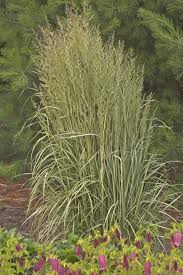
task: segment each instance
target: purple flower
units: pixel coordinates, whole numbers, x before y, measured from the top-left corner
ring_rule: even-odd
[[[60,266],[58,271],[58,275],[65,275],[65,268],[61,266]]]
[[[117,228],[116,227],[115,233],[116,239],[119,240],[121,239],[121,231]]]
[[[138,249],[141,248],[141,242],[140,241],[136,241],[134,244]]]
[[[58,272],[60,267],[59,262],[57,259],[49,259],[49,263],[51,264],[52,270],[53,271]]]
[[[123,258],[123,266],[127,271],[129,267],[128,256],[125,255]]]
[[[146,235],[146,238],[148,242],[151,242],[152,241],[152,237],[151,233],[148,232]]]
[[[43,267],[46,259],[44,255],[39,261],[35,264],[34,269],[35,272],[39,272]]]
[[[58,275],[65,275],[65,268],[64,268],[61,266],[59,266],[58,269]]]
[[[107,261],[105,255],[101,254],[100,256],[99,254],[98,261],[100,270],[105,271],[107,267]]]
[[[16,251],[18,252],[22,250],[22,248],[18,243],[16,246]]]
[[[20,267],[23,267],[24,265],[24,261],[23,257],[20,257],[18,260]]]
[[[178,267],[177,261],[174,261],[174,267],[175,271],[177,271]]]
[[[172,247],[179,247],[181,245],[182,239],[182,233],[179,231],[178,231],[173,235],[171,237],[171,243]]]
[[[128,258],[132,260],[135,260],[138,256],[136,253],[132,252],[129,256]]]
[[[86,252],[84,250],[82,253],[82,259],[85,259],[86,255]]]
[[[144,266],[144,274],[147,275],[151,275],[151,263],[148,261],[147,261]]]
[[[101,239],[101,242],[105,243],[106,241],[107,243],[107,238],[108,240],[107,236],[103,236]]]
[[[51,264],[52,270],[52,271],[57,272],[58,272],[58,275],[64,275],[65,273],[65,268],[60,265],[58,260],[56,259],[49,259],[49,261],[47,261]]]
[[[178,265],[177,261],[174,261],[174,269],[177,273],[181,273],[183,270],[182,269],[178,267]]]
[[[82,249],[81,245],[80,244],[75,247],[75,252],[77,256],[80,256]]]
[[[65,271],[66,275],[72,275],[72,273],[70,269],[66,269]]]
[[[98,239],[94,239],[93,244],[95,249],[99,244],[99,240]]]

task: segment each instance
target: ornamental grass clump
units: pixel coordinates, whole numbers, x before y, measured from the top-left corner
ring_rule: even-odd
[[[131,50],[127,52],[121,44],[115,47],[113,41],[103,44],[98,29],[91,26],[86,16],[69,13],[67,18],[62,24],[59,20],[57,30],[42,29],[37,43],[37,54],[34,59],[40,83],[36,95],[36,113],[34,117],[38,123],[40,131],[36,134],[36,139],[32,154],[32,194],[31,201],[41,195],[41,199],[31,217],[35,217],[36,225],[36,236],[40,239],[46,239],[53,240],[72,231],[83,233],[97,227],[108,228],[116,222],[121,225],[125,233],[131,235],[142,224],[163,222],[167,219],[166,212],[170,208],[167,203],[166,190],[169,187],[163,175],[164,164],[159,162],[156,156],[149,153],[149,148],[152,141],[154,122],[154,117],[151,107],[151,98],[145,98],[143,94],[143,74],[142,69],[135,66],[135,58]],[[171,201],[170,190],[169,188],[169,201]]]

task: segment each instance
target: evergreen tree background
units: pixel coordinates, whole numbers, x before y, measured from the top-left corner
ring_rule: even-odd
[[[31,0],[0,0],[0,161],[8,162],[24,160],[31,145],[30,141],[32,136],[32,131],[30,130],[25,131],[15,139],[17,133],[21,128],[25,121],[32,111],[31,108],[30,99],[33,92],[32,87],[34,79],[34,75],[32,72],[32,66],[31,53],[33,49],[33,43],[34,36],[40,25],[44,25],[48,20],[54,25],[56,22],[56,15],[62,16],[64,1]]]
[[[14,137],[17,132],[21,127],[31,111],[30,104],[24,104],[28,100],[33,92],[31,89],[34,78],[32,71],[31,52],[33,50],[32,43],[34,35],[33,31],[37,31],[40,25],[44,25],[47,20],[54,26],[56,25],[56,16],[64,16],[66,6],[73,4],[78,7],[87,4],[92,7],[93,22],[99,26],[104,40],[108,39],[113,33],[116,41],[124,41],[127,48],[133,48],[137,56],[137,63],[145,66],[145,89],[147,93],[153,92],[157,101],[158,113],[158,117],[166,123],[173,131],[160,127],[155,137],[154,149],[163,155],[166,160],[179,160],[183,161],[183,43],[183,0],[177,0],[82,0],[0,0],[0,8],[1,12],[0,23],[0,135],[0,159],[6,161],[20,159],[25,159],[26,154],[31,145],[29,141],[32,135],[32,131],[27,131],[20,136],[13,145]],[[177,181],[182,178],[182,164],[176,165],[177,176],[172,178]]]

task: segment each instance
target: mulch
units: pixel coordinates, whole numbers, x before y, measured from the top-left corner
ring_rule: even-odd
[[[22,233],[25,235],[29,235],[30,233],[30,227],[28,222],[24,223],[26,219],[26,213],[29,200],[30,196],[30,190],[26,184],[26,180],[20,180],[17,182],[9,182],[4,179],[0,177],[0,227],[2,227],[8,230],[12,229],[16,229],[17,231]]]
[[[25,222],[26,220],[26,214],[30,196],[30,189],[26,183],[27,179],[22,179],[18,181],[14,182],[9,182],[3,178],[1,176],[0,178],[0,227],[2,227],[8,230],[12,229],[16,229],[16,230],[24,235],[31,236],[30,224],[29,222]],[[183,213],[179,213],[171,211],[171,215],[178,221],[183,221]]]

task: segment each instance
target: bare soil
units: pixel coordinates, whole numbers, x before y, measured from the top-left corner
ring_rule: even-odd
[[[29,225],[28,223],[24,223],[26,219],[26,212],[29,200],[30,194],[30,190],[27,186],[25,182],[25,180],[23,180],[16,182],[11,183],[2,178],[0,178],[0,227],[2,227],[9,230],[14,228],[15,229],[20,232],[24,234],[29,235],[30,230]]]

